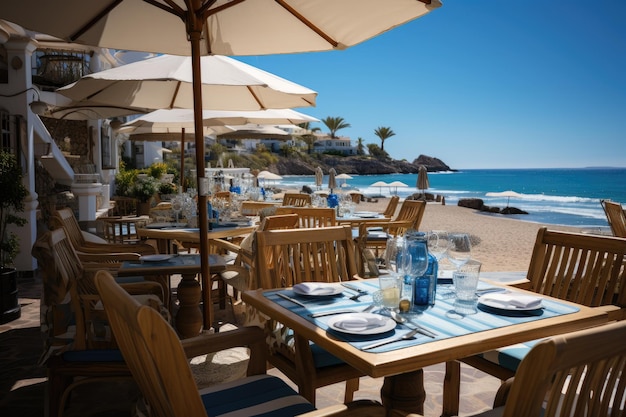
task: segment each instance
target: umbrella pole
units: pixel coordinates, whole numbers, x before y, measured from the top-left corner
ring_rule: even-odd
[[[208,184],[205,180],[204,158],[205,152],[205,147],[203,135],[201,75],[201,62],[200,45],[204,23],[202,16],[198,16],[195,12],[201,5],[200,1],[196,0],[190,2],[187,25],[191,48],[193,83],[195,143],[196,151],[196,164],[198,195],[198,218],[200,242],[201,272],[202,292],[204,292],[203,307],[204,328],[209,329],[212,324],[212,306],[210,282],[210,273],[208,239],[208,211],[207,207],[208,195]]]
[[[185,155],[184,151],[185,141],[185,128],[182,128],[181,141],[181,146],[180,167],[180,187],[181,191],[185,192],[184,185],[184,163]]]

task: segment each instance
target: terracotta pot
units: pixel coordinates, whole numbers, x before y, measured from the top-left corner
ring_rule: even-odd
[[[149,215],[151,206],[149,202],[138,202],[137,205],[137,215],[141,216],[142,215]]]

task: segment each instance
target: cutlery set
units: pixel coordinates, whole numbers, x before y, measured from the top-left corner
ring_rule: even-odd
[[[361,350],[369,350],[392,343],[407,340],[414,339],[417,334],[421,334],[431,338],[437,337],[437,334],[419,325],[413,321],[389,309],[389,317],[400,324],[408,325],[407,323],[411,325],[411,331],[403,335],[396,338],[375,343],[361,347]],[[315,318],[324,317],[334,315],[352,313],[367,313],[373,310],[377,305],[372,304],[360,311],[352,309],[340,309],[329,311],[309,314],[310,317]],[[370,293],[357,287],[346,283],[341,283],[340,285],[357,293],[348,299],[356,301],[361,297]],[[304,303],[282,293],[278,292],[277,295],[282,298],[302,307],[307,307]],[[487,289],[479,291],[482,293],[496,292],[500,289]]]

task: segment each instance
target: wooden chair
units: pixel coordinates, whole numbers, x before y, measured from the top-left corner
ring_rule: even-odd
[[[240,328],[227,332],[202,335],[185,341],[186,349],[166,321],[155,311],[139,304],[125,293],[105,271],[96,275],[95,281],[122,353],[154,416],[183,417],[217,416],[229,413],[248,416],[261,414],[279,417],[302,415],[309,417],[324,416],[352,417],[385,416],[383,406],[369,402],[314,411],[314,406],[298,395],[284,382],[276,377],[265,375],[265,344],[263,332],[257,327]],[[245,346],[250,348],[250,359],[246,378],[225,384],[214,386],[199,392],[193,380],[187,357],[192,350],[197,355],[230,348],[237,346]]]
[[[544,227],[538,231],[526,280],[513,284],[513,286],[588,306],[606,309],[610,320],[623,320],[626,316],[626,273],[623,262],[626,251],[626,239],[585,234],[551,231]],[[461,361],[493,376],[505,380],[515,375],[520,361],[536,342],[529,342],[462,359]],[[448,362],[445,381],[450,383],[444,386],[444,398],[449,398],[448,407],[449,415],[455,415],[458,411],[460,366],[458,362]]]
[[[310,206],[312,201],[312,198],[310,194],[300,193],[285,193],[283,199],[282,205],[285,206],[303,207]]]
[[[298,216],[300,228],[308,228],[323,227],[336,226],[336,211],[332,208],[310,207],[298,207],[282,206],[276,208],[276,215],[287,214],[297,214]]]
[[[399,203],[400,197],[396,195],[395,195],[390,198],[390,199],[383,213],[382,214],[386,217],[391,219],[394,215],[396,210]]]
[[[607,200],[601,200],[601,203],[606,215],[609,225],[614,236],[624,238],[626,238],[626,214],[621,204]]]
[[[337,226],[333,227],[306,229],[274,230],[256,233],[256,270],[259,288],[274,288],[289,287],[301,282],[317,281],[322,282],[338,282],[353,279],[357,275],[352,234],[350,226]],[[346,380],[345,402],[351,401],[359,383],[358,378],[363,374],[327,352],[275,321],[265,323],[269,341],[269,361],[297,385],[300,393],[314,404],[316,388]]]
[[[121,244],[88,242],[85,238],[77,220],[71,208],[64,208],[55,211],[50,218],[50,222],[53,228],[63,227],[65,230],[76,251],[84,253],[120,253],[129,252],[138,253],[143,255],[156,253],[156,249],[151,245],[144,243]]]
[[[118,216],[137,215],[137,205],[138,201],[136,198],[119,196],[114,196],[110,199],[113,204],[112,211],[111,215]]]
[[[494,409],[472,417],[528,417],[619,416],[625,415],[626,391],[626,342],[626,322],[622,321],[545,339],[536,344],[523,359],[514,378],[507,381],[499,390],[494,403]]]
[[[100,217],[96,219],[96,228],[97,234],[101,236],[109,243],[119,244],[130,243],[138,243],[139,239],[136,232],[138,228],[145,227],[150,220],[149,216],[108,216],[104,217]]]
[[[238,245],[226,240],[219,239],[213,240],[215,247],[237,255],[232,264],[228,264],[224,270],[217,275],[221,279],[224,289],[219,296],[225,298],[228,293],[227,286],[233,287],[233,297],[237,299],[240,292],[258,288],[254,267],[255,263],[254,254],[255,247],[254,240],[254,232],[249,235]],[[263,219],[257,230],[264,231],[268,230],[291,229],[298,227],[298,216],[295,214],[268,216]]]
[[[98,299],[92,277],[96,270],[115,268],[114,264],[93,262],[84,267],[62,227],[45,233],[36,242],[32,251],[33,256],[37,259],[42,272],[43,292],[41,323],[42,331],[45,336],[42,363],[46,364],[48,376],[47,386],[49,415],[54,416],[61,415],[72,391],[80,385],[100,381],[104,378],[130,377],[129,372],[106,329],[104,317],[100,309],[95,308]],[[161,285],[150,282],[123,283],[125,290],[137,294],[144,294],[144,301],[162,304],[163,297]]]
[[[357,256],[360,260],[359,265],[359,275],[364,276],[378,276],[375,258],[380,257],[386,248],[387,238],[401,236],[409,229],[418,230],[426,208],[426,202],[418,200],[404,200],[396,217],[391,220],[387,220],[370,222],[364,222],[359,225],[359,232],[356,240]],[[376,231],[372,233],[372,228]]]

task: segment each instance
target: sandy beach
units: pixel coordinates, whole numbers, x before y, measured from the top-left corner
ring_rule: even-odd
[[[471,209],[437,203],[428,203],[419,231],[441,230],[463,232],[471,234],[475,243],[472,249],[472,257],[482,262],[482,271],[488,272],[497,271],[527,271],[538,228],[545,226],[553,230],[580,231],[578,228],[552,225],[545,225],[506,218],[504,215],[485,214]],[[388,203],[388,198],[379,198],[377,203],[360,202],[356,209],[382,212]]]

